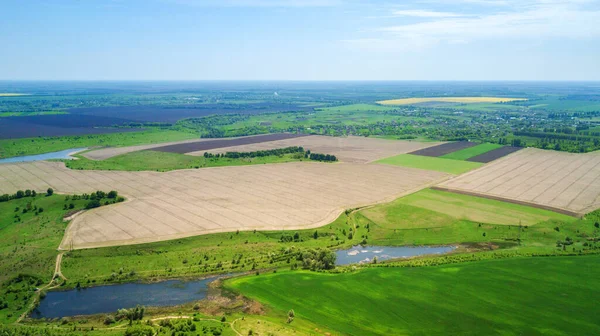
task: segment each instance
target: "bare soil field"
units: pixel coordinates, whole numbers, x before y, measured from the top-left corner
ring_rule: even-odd
[[[554,209],[570,211],[579,215],[592,211],[600,207],[600,152],[577,154],[527,148],[512,154],[480,168],[438,185],[451,191],[466,192],[477,195],[487,195],[498,199],[518,201],[524,204],[544,206]]]
[[[443,173],[394,166],[339,163],[298,162],[282,164],[179,170],[166,173],[150,172],[80,171],[68,169],[60,162],[35,162],[0,165],[0,194],[14,192],[19,189],[32,189],[44,192],[49,186],[59,193],[83,193],[98,190],[116,190],[128,198],[127,202],[91,210],[79,215],[70,223],[62,243],[61,248],[85,248],[142,243],[219,232],[242,230],[289,230],[318,227],[331,222],[345,209],[392,200],[403,195],[437,183],[450,176]]]
[[[32,116],[8,117],[0,118],[0,139],[14,139],[34,137],[71,136],[76,135],[99,134],[134,132],[144,131],[140,128],[107,128],[113,125],[121,125],[125,120],[108,119],[106,118],[100,119],[92,117],[101,126],[89,126],[94,123],[89,123],[88,116],[82,116],[75,121],[79,121],[81,125],[74,122],[68,124],[68,119],[73,116],[67,115],[41,115],[37,116]]]
[[[332,154],[336,156],[342,162],[365,163],[431,146],[435,146],[440,143],[433,142],[425,143],[421,142],[403,141],[351,136],[345,137],[335,137],[315,135],[304,137],[245,145],[220,148],[208,151],[215,154],[232,151],[244,152],[282,148],[293,146],[301,146],[315,153]],[[200,151],[192,152],[186,154],[199,156],[203,155],[207,150]]]
[[[205,151],[217,148],[227,147],[250,144],[273,141],[285,139],[290,139],[308,136],[304,134],[280,133],[274,133],[276,134],[271,134],[225,139],[213,139],[210,141],[202,140],[194,142],[190,142],[164,146],[158,147],[154,147],[153,150],[158,151],[184,154],[186,153],[198,151]]]
[[[434,157],[438,157],[464,149],[476,146],[479,143],[464,141],[454,142],[444,143],[439,145],[426,148],[418,150],[408,153],[408,154]]]
[[[259,103],[229,104],[224,103],[216,104],[200,104],[188,106],[156,106],[150,105],[93,107],[79,108],[72,108],[67,111],[74,115],[84,115],[119,118],[124,118],[141,122],[165,122],[174,123],[181,119],[202,117],[212,115],[235,114],[259,114],[271,112],[298,111],[311,111],[313,108],[296,104],[292,104],[268,102],[263,102]]]
[[[487,152],[470,158],[465,161],[467,161],[484,163],[488,163],[523,149],[522,147],[504,146],[506,147],[501,147]]]

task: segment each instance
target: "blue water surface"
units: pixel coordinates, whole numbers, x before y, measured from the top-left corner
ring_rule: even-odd
[[[35,161],[39,161],[53,159],[74,159],[68,154],[76,152],[80,152],[85,150],[88,148],[74,148],[72,149],[68,149],[61,151],[47,153],[35,155],[14,157],[2,159],[0,159],[0,164],[5,163],[28,162]]]
[[[208,290],[208,284],[219,277],[217,276],[199,280],[189,281],[171,280],[154,283],[132,283],[92,287],[78,290],[76,289],[64,291],[50,291],[31,314],[31,318],[57,318],[80,315],[86,315],[115,312],[122,308],[131,308],[137,305],[146,306],[173,306],[199,300],[206,298]]]
[[[344,265],[358,263],[369,263],[373,261],[374,257],[377,257],[378,261],[399,258],[404,258],[434,254],[441,254],[450,252],[457,247],[451,246],[427,247],[429,246],[410,247],[406,246],[402,247],[378,246],[362,246],[358,245],[349,249],[336,251],[337,258],[335,263],[338,265]]]

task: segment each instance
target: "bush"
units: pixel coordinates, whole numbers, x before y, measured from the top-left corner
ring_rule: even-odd
[[[150,326],[146,325],[138,325],[127,328],[124,335],[127,336],[153,336],[155,332],[154,333],[154,329]]]
[[[106,315],[104,320],[104,324],[107,325],[113,324],[116,323],[116,320],[114,316],[110,315]]]
[[[93,200],[91,200],[86,204],[85,209],[91,209],[96,208],[101,206],[101,204],[99,200],[95,199]]]

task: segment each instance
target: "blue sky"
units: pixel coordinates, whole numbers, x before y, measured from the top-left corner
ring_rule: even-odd
[[[513,80],[600,80],[600,0],[429,0],[407,1],[329,0],[106,0],[60,1],[0,0],[0,79],[113,80],[137,79],[142,80]]]

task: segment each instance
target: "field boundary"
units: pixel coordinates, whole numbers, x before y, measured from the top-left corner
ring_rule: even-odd
[[[441,191],[459,194],[484,198],[511,203],[514,204],[528,206],[536,208],[555,212],[577,218],[581,218],[586,214],[561,208],[544,205],[536,203],[518,200],[497,196],[481,193],[462,190],[448,188],[436,186],[434,186],[430,189]]]

